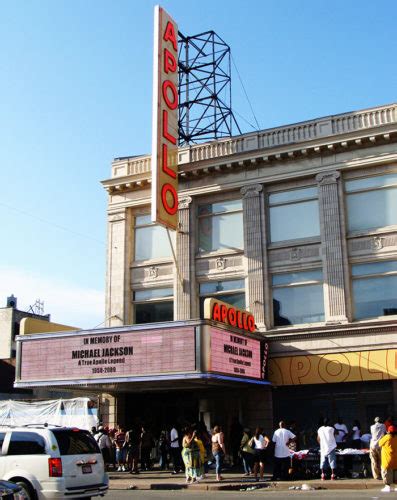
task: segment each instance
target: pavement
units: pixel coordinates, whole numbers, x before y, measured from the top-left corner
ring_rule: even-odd
[[[355,490],[362,490],[375,489],[380,490],[383,486],[382,481],[367,478],[347,479],[343,478],[332,481],[330,480],[321,481],[320,479],[287,481],[271,481],[271,474],[265,474],[264,480],[256,482],[253,477],[243,477],[241,472],[227,471],[221,473],[224,479],[220,482],[216,482],[215,472],[211,471],[207,474],[206,478],[197,483],[190,484],[186,484],[184,473],[173,475],[168,471],[154,470],[143,472],[137,475],[126,472],[117,472],[109,471],[110,486],[110,490],[170,490],[215,491],[213,490],[246,491],[265,488],[277,491],[298,489]],[[309,486],[302,488],[304,483]]]

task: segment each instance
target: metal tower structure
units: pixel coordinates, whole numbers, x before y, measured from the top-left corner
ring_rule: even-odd
[[[185,145],[232,136],[232,125],[235,124],[239,133],[242,134],[231,107],[231,62],[230,47],[213,31],[208,31],[194,36],[185,36],[179,33],[179,145]]]

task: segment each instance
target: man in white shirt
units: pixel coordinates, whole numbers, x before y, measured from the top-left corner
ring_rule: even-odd
[[[172,474],[176,474],[181,471],[181,454],[179,442],[179,437],[178,432],[175,425],[171,427],[170,436],[170,450],[172,457],[173,466],[173,470]]]
[[[370,447],[370,451],[371,467],[374,480],[375,479],[382,480],[381,471],[381,450],[378,444],[379,439],[386,434],[386,428],[384,424],[380,422],[380,418],[376,417],[374,420],[375,423],[370,427],[371,434]]]
[[[280,420],[279,424],[279,428],[274,432],[272,440],[275,444],[274,457],[274,463],[273,480],[277,480],[279,479],[286,480],[288,477],[288,470],[290,463],[290,458],[291,454],[288,446],[291,441],[295,440],[296,436],[289,430],[285,428],[285,422]]]
[[[336,479],[335,471],[336,467],[336,451],[337,445],[335,437],[336,430],[333,427],[329,425],[329,420],[325,418],[322,426],[318,430],[317,436],[317,440],[320,445],[320,458],[321,480],[325,480],[325,469],[327,462],[331,470],[331,480]]]
[[[337,423],[334,424],[334,429],[337,431],[335,435],[335,438],[337,445],[338,448],[344,448],[346,445],[348,435],[348,431],[347,426],[343,423],[341,418],[339,418],[337,422]]]

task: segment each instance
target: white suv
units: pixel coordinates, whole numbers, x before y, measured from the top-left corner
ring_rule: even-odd
[[[41,425],[29,425],[21,427],[0,427],[0,479],[13,481],[23,487],[25,498],[34,500],[64,498],[89,498],[93,496],[104,495],[108,489],[108,477],[105,471],[102,455],[95,440],[88,431],[79,429]]]

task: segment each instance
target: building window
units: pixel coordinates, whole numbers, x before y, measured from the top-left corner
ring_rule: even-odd
[[[244,248],[243,224],[242,200],[230,200],[211,204],[200,205],[198,208],[198,244],[199,252],[209,252],[228,249],[235,250],[240,250]]]
[[[137,215],[135,218],[135,261],[165,258],[169,260],[172,256],[172,251],[167,231],[164,227],[151,223],[151,215]],[[175,245],[175,234],[174,230],[169,232],[171,238],[172,244]]]
[[[354,313],[355,319],[359,319],[390,315],[397,315],[397,261],[385,261],[381,262],[360,264],[355,264],[351,266],[352,281],[353,289]]]
[[[273,294],[273,314],[275,326],[320,322],[324,322],[323,274],[321,270],[310,270],[302,272],[297,272],[278,274],[274,274],[272,278]]]
[[[136,291],[134,293],[134,306],[135,318],[134,323],[137,324],[171,321],[173,320],[173,288],[159,288],[157,289],[148,289]]]
[[[225,302],[243,310],[246,308],[245,299],[245,282],[243,279],[238,280],[213,281],[200,284],[200,317],[203,318],[204,306],[204,301],[206,298],[213,297],[221,301]]]
[[[365,231],[392,225],[397,225],[397,174],[389,174],[384,175],[345,181],[345,189],[347,196],[348,231]]]
[[[290,240],[307,238],[319,236],[320,232],[318,197],[317,187],[309,187],[305,188],[273,193],[269,194],[270,230],[270,241],[273,243]]]

